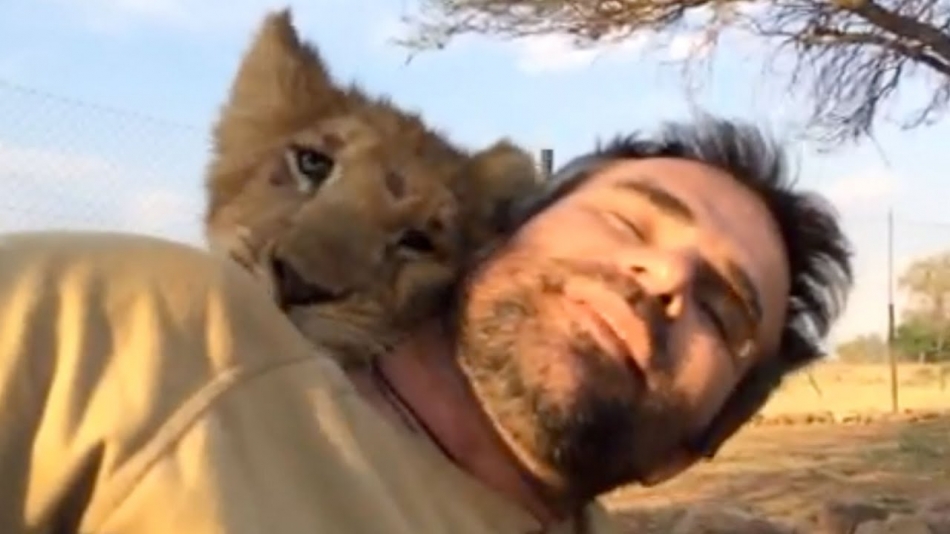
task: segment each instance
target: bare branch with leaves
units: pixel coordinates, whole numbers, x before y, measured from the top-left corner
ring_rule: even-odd
[[[701,35],[705,46],[715,47],[724,31],[737,31],[765,41],[774,53],[794,58],[788,86],[796,91],[808,86],[812,103],[810,123],[824,140],[833,145],[868,135],[886,107],[910,77],[925,83],[930,96],[901,122],[908,129],[934,121],[945,113],[950,93],[950,0],[419,0],[420,11],[407,19],[413,33],[400,43],[415,51],[445,48],[456,36],[478,34],[508,39],[555,34],[571,36],[578,47],[588,47],[632,38],[641,33],[666,35],[688,32]],[[686,62],[701,61],[705,58],[687,58]]]

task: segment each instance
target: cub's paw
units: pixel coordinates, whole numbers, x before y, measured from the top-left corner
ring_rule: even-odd
[[[268,261],[274,246],[272,242],[261,245],[256,242],[252,231],[245,227],[241,227],[223,239],[219,238],[212,241],[212,250],[232,260],[239,265],[255,279],[260,283],[273,301],[277,302],[279,295],[275,280]]]

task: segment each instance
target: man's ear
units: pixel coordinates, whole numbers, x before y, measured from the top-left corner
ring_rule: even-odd
[[[258,149],[344,107],[346,97],[343,91],[335,85],[318,51],[312,46],[301,41],[293,25],[290,9],[269,13],[263,20],[250,46],[243,57],[231,86],[229,95],[214,130],[214,139],[217,153]]]

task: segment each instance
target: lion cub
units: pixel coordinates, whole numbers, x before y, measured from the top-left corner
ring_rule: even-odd
[[[242,62],[214,133],[215,148],[206,183],[209,199],[205,218],[206,234],[212,249],[234,259],[259,278],[301,332],[315,344],[327,347],[345,368],[365,364],[391,348],[411,325],[438,312],[468,255],[495,238],[494,221],[499,210],[537,185],[539,176],[531,156],[504,140],[481,152],[468,154],[425,127],[418,117],[400,110],[383,99],[371,99],[356,88],[335,85],[314,47],[300,42],[286,10],[267,17]]]

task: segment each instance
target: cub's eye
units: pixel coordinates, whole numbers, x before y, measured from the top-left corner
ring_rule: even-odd
[[[415,229],[407,229],[400,237],[397,243],[398,247],[411,250],[417,253],[427,254],[435,251],[435,246],[430,238],[422,231]]]
[[[302,192],[311,193],[321,186],[330,176],[334,168],[334,160],[329,156],[316,150],[306,147],[294,146],[288,155],[289,163],[297,180],[298,186]]]

